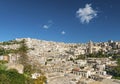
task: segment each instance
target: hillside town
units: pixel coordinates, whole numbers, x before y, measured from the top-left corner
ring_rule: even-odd
[[[36,39],[26,38],[18,38],[14,41],[18,43],[11,44],[7,45],[9,44],[2,44],[5,42],[1,42],[0,44],[0,48],[7,50],[11,49],[14,50],[18,49],[20,46],[19,42],[23,40],[25,40],[25,44],[28,48],[27,53],[28,59],[29,64],[32,65],[32,68],[37,68],[41,70],[45,75],[47,79],[48,80],[44,83],[47,84],[120,84],[120,80],[114,79],[113,80],[113,75],[108,73],[107,71],[110,70],[115,67],[118,66],[117,61],[112,59],[115,56],[120,55],[120,41],[114,41],[110,40],[107,42],[96,42],[90,41],[87,43],[69,43],[57,42],[40,40]],[[18,70],[19,73],[24,73],[23,68],[24,70],[24,65],[23,67],[21,63],[19,63],[20,55],[17,53],[10,53],[7,55],[2,55],[1,53],[0,60],[8,61],[7,62],[8,69],[9,68],[13,68],[17,70]],[[31,74],[31,78],[36,79],[42,74],[38,72],[37,73],[37,69],[36,72],[35,72]]]

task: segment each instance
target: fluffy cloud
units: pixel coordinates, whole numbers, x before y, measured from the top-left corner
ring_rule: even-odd
[[[47,25],[43,25],[44,30],[45,29],[48,29],[50,27]]]
[[[51,20],[50,19],[47,23],[42,26],[42,28],[47,29],[48,29],[53,25],[53,21]]]
[[[91,4],[87,4],[86,3],[85,8],[79,8],[79,9],[76,13],[78,18],[80,19],[81,23],[88,23],[94,18],[97,16],[97,11],[93,10],[93,7],[92,9]]]
[[[64,35],[67,33],[64,31],[62,31],[61,34]]]

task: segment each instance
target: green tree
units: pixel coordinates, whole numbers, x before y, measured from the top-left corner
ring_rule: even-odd
[[[120,67],[120,58],[118,58],[117,61],[118,66]]]
[[[119,65],[115,67],[108,70],[106,71],[110,74],[113,75],[114,80],[115,79],[119,79],[120,81],[120,59],[117,59],[117,64]]]
[[[0,84],[10,84],[10,79],[6,76],[8,75],[4,74],[6,72],[2,73],[2,75],[0,72]],[[3,72],[3,71],[2,70],[2,72]]]
[[[27,53],[28,48],[26,44],[25,45],[25,40],[23,40],[19,49],[18,50],[18,54],[20,55],[19,59],[19,63],[23,65],[24,67],[24,72],[27,76],[31,76],[32,70],[32,66],[30,64]]]
[[[10,70],[0,70],[0,84],[30,84],[34,84],[32,79],[26,77],[22,74],[19,74],[16,70],[12,69]],[[30,82],[31,82],[32,83],[30,83]]]
[[[0,64],[0,70],[6,70],[7,68],[4,64]]]

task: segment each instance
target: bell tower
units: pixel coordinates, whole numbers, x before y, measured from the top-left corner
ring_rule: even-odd
[[[92,50],[93,46],[93,42],[90,40],[88,44],[88,52],[90,55],[93,51]]]

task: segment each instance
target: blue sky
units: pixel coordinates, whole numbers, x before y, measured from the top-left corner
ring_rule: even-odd
[[[64,42],[77,42],[75,43],[87,42],[90,40],[97,42],[111,40],[109,39],[116,40],[120,40],[120,12],[120,0],[0,0],[0,41],[5,41],[17,38],[28,38],[26,37],[34,38],[51,41]]]

